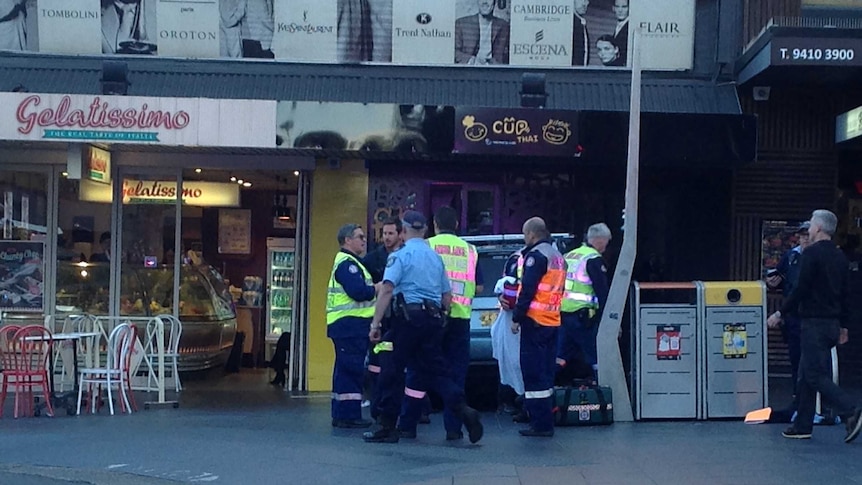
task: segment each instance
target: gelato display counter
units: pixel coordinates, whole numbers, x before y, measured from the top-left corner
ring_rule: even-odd
[[[179,295],[179,318],[183,326],[179,349],[180,356],[179,367],[181,371],[201,370],[224,364],[233,344],[236,331],[236,318],[228,288],[219,272],[209,265],[182,264],[181,269]],[[109,295],[110,267],[108,263],[71,263],[59,262],[57,272],[57,291],[56,310],[58,319],[65,315],[76,314],[105,315],[109,314]],[[120,316],[143,317],[174,313],[174,271],[172,267],[162,266],[150,267],[123,265],[121,281]]]

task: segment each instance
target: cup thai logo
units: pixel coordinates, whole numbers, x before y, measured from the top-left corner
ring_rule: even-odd
[[[477,123],[474,116],[465,116],[462,121],[462,124],[465,128],[464,132],[465,136],[469,141],[476,142],[482,141],[487,136],[488,132],[487,126],[480,122]]]
[[[514,135],[519,136],[530,133],[530,128],[529,123],[525,120],[519,120],[513,117],[505,117],[501,120],[495,121],[492,125],[492,131],[496,134]]]
[[[416,16],[416,22],[420,24],[421,25],[426,25],[430,23],[431,23],[432,19],[431,15],[427,13],[421,13]]]
[[[549,119],[547,123],[542,128],[543,139],[548,143],[556,145],[563,145],[567,143],[572,134],[570,127],[570,123],[561,120]]]

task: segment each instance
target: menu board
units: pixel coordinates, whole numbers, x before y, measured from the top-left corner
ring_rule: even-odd
[[[35,241],[0,240],[0,310],[9,311],[44,312],[43,284],[44,266],[44,243]]]
[[[251,254],[251,210],[243,209],[219,209],[218,228],[218,252],[221,254]]]

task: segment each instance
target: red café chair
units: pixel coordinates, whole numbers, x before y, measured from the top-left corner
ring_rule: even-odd
[[[27,416],[34,416],[34,387],[41,388],[49,416],[54,416],[51,400],[50,380],[48,374],[48,364],[51,353],[53,338],[50,330],[40,325],[31,325],[20,328],[15,334],[11,343],[21,351],[17,358],[17,368],[13,370],[11,375],[15,380],[16,391],[15,402],[15,418],[18,417],[20,396],[24,395],[29,405]]]
[[[9,384],[14,382],[13,374],[14,370],[18,368],[18,355],[19,349],[17,349],[15,344],[14,335],[19,331],[21,326],[11,325],[0,328],[0,371],[3,375],[2,384],[0,388],[0,418],[2,418],[3,410],[8,389]]]

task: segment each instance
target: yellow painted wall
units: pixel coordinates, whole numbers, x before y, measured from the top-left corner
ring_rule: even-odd
[[[339,249],[336,238],[338,229],[345,223],[356,223],[365,225],[368,212],[368,173],[362,160],[342,160],[340,168],[332,169],[327,160],[318,160],[312,179],[310,214],[309,320],[308,345],[308,390],[313,391],[330,391],[334,358],[334,350],[331,342],[326,335],[325,308],[327,287],[335,254]]]

